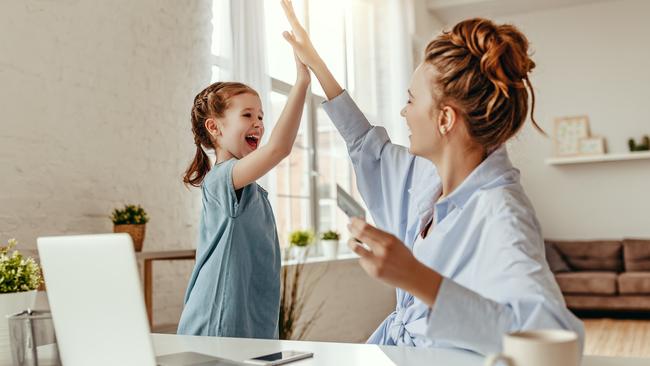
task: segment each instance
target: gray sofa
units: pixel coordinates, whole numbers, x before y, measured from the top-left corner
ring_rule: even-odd
[[[625,239],[623,240],[570,241],[546,240],[546,252],[547,260],[564,295],[568,307],[573,310],[582,311],[615,311],[650,312],[650,240],[642,239]]]

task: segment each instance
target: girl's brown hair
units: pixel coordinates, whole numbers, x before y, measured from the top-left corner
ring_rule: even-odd
[[[469,133],[487,151],[492,151],[505,142],[519,130],[525,121],[528,111],[528,94],[531,93],[531,120],[536,129],[545,135],[534,119],[535,96],[528,75],[535,66],[528,54],[529,40],[513,25],[498,25],[487,19],[476,18],[463,21],[454,26],[451,31],[445,32],[429,43],[425,51],[425,62],[434,66],[439,74],[435,81],[434,94],[440,97],[440,104],[449,104],[457,108],[467,122]]]
[[[196,153],[192,162],[184,174],[183,181],[186,185],[191,185],[199,188],[206,174],[209,172],[211,167],[209,158],[203,149],[216,149],[216,142],[212,140],[210,135],[205,126],[206,120],[210,118],[222,118],[229,105],[229,100],[234,96],[247,93],[258,95],[256,91],[250,87],[244,84],[236,82],[216,82],[207,87],[195,97],[191,115],[192,130],[196,147]]]

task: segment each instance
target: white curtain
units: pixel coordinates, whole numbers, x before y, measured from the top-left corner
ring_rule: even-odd
[[[412,27],[411,2],[407,0],[355,0],[350,2],[351,22],[347,26],[352,32],[347,41],[352,42],[353,68],[349,77],[351,90],[355,99],[374,124],[382,125],[386,128],[393,142],[402,145],[408,145],[408,131],[400,112],[405,104],[411,75],[414,68],[412,53],[412,38],[410,32]]]
[[[271,82],[268,71],[268,62],[266,48],[264,6],[264,0],[214,0],[213,6],[219,11],[214,11],[213,25],[214,29],[213,38],[217,38],[216,47],[212,52],[220,55],[218,59],[224,66],[219,68],[218,75],[213,75],[213,80],[242,82],[250,86],[259,93],[265,115],[265,135],[263,140],[264,144],[270,135],[274,122],[271,116],[271,106],[270,102]],[[274,181],[267,175],[258,182],[265,186]]]

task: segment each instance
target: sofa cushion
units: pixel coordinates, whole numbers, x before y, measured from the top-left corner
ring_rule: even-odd
[[[620,274],[618,278],[618,283],[619,293],[624,294],[632,295],[643,294],[650,294],[650,272],[626,272]]]
[[[546,259],[552,272],[554,273],[569,272],[570,268],[568,264],[562,256],[555,247],[555,245],[553,242],[545,241],[545,247]]]
[[[615,296],[599,295],[564,295],[567,307],[573,310],[577,310],[614,311],[635,311],[647,313],[648,309],[650,309],[650,296],[644,295],[621,295]]]
[[[579,272],[559,273],[555,275],[558,284],[563,293],[570,294],[614,295],[617,294],[617,273],[613,272],[597,272]]]
[[[623,239],[625,270],[628,271],[650,271],[650,240],[646,239]]]
[[[552,241],[555,247],[568,263],[572,270],[583,271],[610,271],[619,272],[623,270],[622,247],[622,242],[618,241]]]

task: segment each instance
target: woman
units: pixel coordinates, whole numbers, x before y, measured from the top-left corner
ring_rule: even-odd
[[[353,240],[348,244],[361,257],[360,264],[371,275],[397,288],[397,307],[370,337],[369,343],[416,346],[437,346],[461,348],[484,354],[500,351],[502,334],[525,329],[558,328],[573,330],[583,339],[583,325],[566,307],[558,286],[546,262],[541,230],[533,209],[519,181],[519,171],[511,165],[504,143],[518,132],[527,117],[529,91],[532,99],[531,119],[538,130],[532,114],[535,99],[528,75],[535,65],[528,55],[528,40],[514,26],[495,24],[485,18],[464,21],[432,40],[426,48],[424,60],[413,73],[407,106],[401,111],[411,132],[409,149],[392,144],[383,128],[370,125],[346,92],[341,89],[314,48],[295,15],[289,0],[282,1],[293,32],[283,34],[300,58],[314,72],[327,96],[324,108],[345,140],[356,172],[359,190],[380,230],[359,219],[353,219],[349,227],[352,235],[368,246],[360,246]]]

